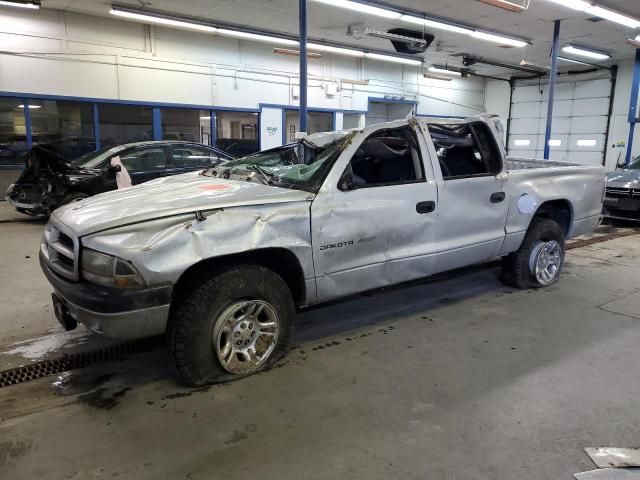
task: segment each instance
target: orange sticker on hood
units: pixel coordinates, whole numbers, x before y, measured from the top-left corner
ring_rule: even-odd
[[[224,190],[229,188],[229,185],[225,184],[214,184],[210,185],[205,185],[198,187],[201,189],[207,191],[211,191]]]

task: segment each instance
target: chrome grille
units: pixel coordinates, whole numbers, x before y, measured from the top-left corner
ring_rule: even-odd
[[[54,271],[65,278],[76,281],[79,279],[78,271],[79,247],[79,241],[74,233],[66,227],[58,222],[52,217],[50,221],[46,226],[41,246],[41,250],[46,262],[50,267]]]
[[[621,197],[628,197],[632,196],[632,189],[628,188],[620,187],[606,187],[606,194],[610,196]]]

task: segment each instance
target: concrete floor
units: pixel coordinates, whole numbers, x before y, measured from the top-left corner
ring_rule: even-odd
[[[640,237],[632,236],[570,251],[561,283],[540,291],[517,291],[500,285],[492,268],[450,279],[358,298],[298,315],[297,347],[278,368],[235,383],[197,390],[182,389],[170,375],[162,349],[123,360],[0,390],[0,479],[213,479],[418,479],[422,480],[571,479],[574,473],[595,468],[581,449],[587,446],[638,446],[640,442],[640,288],[637,283],[640,260]],[[3,257],[0,323],[0,369],[32,359],[95,346],[97,339],[84,333],[62,334],[49,309],[48,287],[36,268],[35,256],[41,224],[0,224],[0,253]],[[30,343],[24,339],[47,335]]]

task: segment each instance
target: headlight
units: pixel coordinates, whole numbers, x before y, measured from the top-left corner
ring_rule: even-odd
[[[124,260],[117,257],[95,251],[90,249],[84,248],[81,255],[81,267],[82,275],[87,281],[109,287],[126,288],[143,287],[145,283],[141,276],[133,266]]]

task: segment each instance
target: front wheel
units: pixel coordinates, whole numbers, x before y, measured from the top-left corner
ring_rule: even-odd
[[[562,229],[555,221],[543,218],[535,218],[526,234],[520,249],[503,259],[502,272],[502,280],[507,284],[522,289],[547,287],[557,282],[559,278],[564,262],[565,254],[565,238]]]
[[[281,277],[271,270],[259,265],[241,265],[221,271],[194,288],[173,310],[167,330],[167,340],[171,362],[180,379],[189,386],[201,386],[208,383],[225,382],[248,376],[271,366],[287,354],[293,334],[294,301],[287,285]]]

